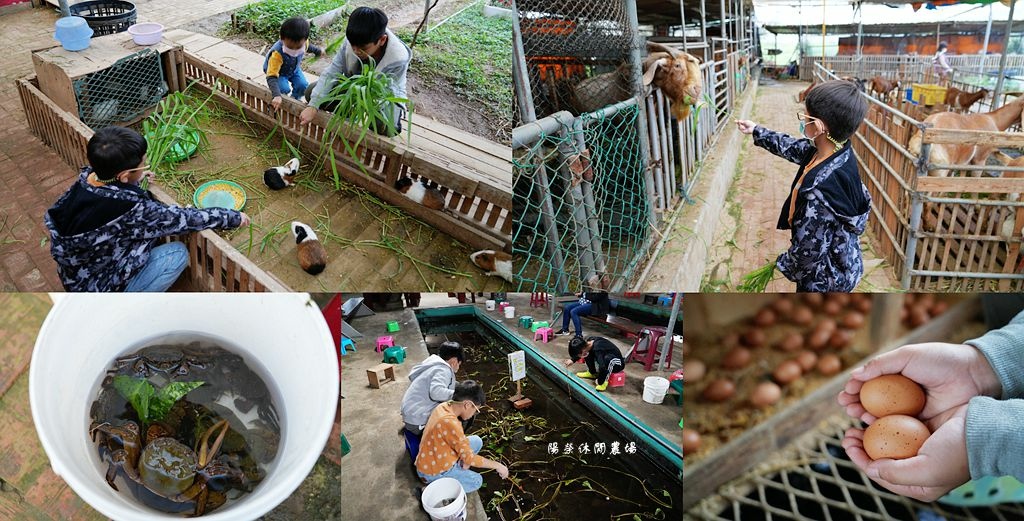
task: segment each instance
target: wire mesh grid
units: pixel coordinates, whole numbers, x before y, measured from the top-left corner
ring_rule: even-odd
[[[822,426],[797,440],[774,461],[766,462],[745,475],[719,488],[717,495],[703,499],[683,517],[688,520],[825,520],[829,521],[866,520],[985,521],[992,520],[1007,521],[1024,519],[1024,503],[1004,503],[990,506],[966,508],[935,503],[924,503],[894,494],[874,483],[850,461],[841,445],[841,440],[846,429],[854,425],[854,420],[844,416],[835,416],[823,422]]]
[[[143,50],[120,59],[108,68],[74,80],[73,84],[79,110],[79,118],[87,125],[95,130],[121,122],[130,121],[158,103],[168,90],[161,65],[160,53],[152,49]]]
[[[636,103],[621,107],[615,115],[588,114],[562,126],[558,132],[544,135],[529,147],[517,151],[513,161],[513,208],[518,217],[513,228],[513,253],[520,267],[520,288],[553,292],[577,291],[582,283],[608,288],[629,281],[646,253],[649,239],[647,190],[638,149],[637,122],[640,112]]]
[[[630,87],[629,79],[633,71],[629,63],[629,52],[642,43],[637,36],[637,27],[631,23],[628,8],[630,0],[516,0],[520,28],[534,107],[538,119],[562,110],[569,110],[576,114],[587,112],[625,99],[637,93]],[[522,124],[523,119],[517,108],[515,126]]]

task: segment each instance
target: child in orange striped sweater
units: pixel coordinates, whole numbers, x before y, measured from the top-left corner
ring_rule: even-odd
[[[476,467],[496,470],[502,479],[508,478],[508,468],[501,463],[483,457],[478,454],[483,445],[482,438],[474,435],[468,436],[464,433],[461,421],[471,419],[485,402],[484,392],[477,381],[467,380],[456,384],[452,400],[436,407],[432,413],[423,432],[419,453],[416,460],[417,474],[429,483],[444,477],[454,478],[460,482],[466,493],[470,493],[479,489],[482,484],[482,476],[469,468]]]

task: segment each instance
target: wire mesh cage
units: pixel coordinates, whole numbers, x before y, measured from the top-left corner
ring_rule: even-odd
[[[108,68],[74,80],[73,84],[81,121],[95,130],[121,122],[127,122],[139,116],[146,110],[156,105],[168,90],[161,65],[160,53],[152,49],[143,50],[120,59]]]
[[[630,0],[516,0],[519,22],[533,105],[538,119],[562,110],[569,110],[578,115],[625,99],[636,94],[630,84],[632,70],[629,60],[631,50],[642,44],[637,35],[635,20],[631,23],[629,14]],[[515,125],[520,125],[525,119],[517,111]]]
[[[1024,503],[1010,502],[972,507],[955,506],[941,503],[924,503],[895,494],[874,483],[849,460],[841,444],[845,430],[854,425],[854,420],[844,416],[836,416],[827,420],[816,430],[804,436],[775,461],[764,462],[746,475],[719,488],[717,495],[706,498],[685,514],[684,519],[721,520],[823,520],[847,521],[878,520],[968,521],[1024,519]]]
[[[69,6],[71,15],[83,17],[89,26],[94,30],[94,37],[126,31],[130,26],[136,23],[137,17],[136,6],[131,2],[119,0],[94,0],[74,4]]]

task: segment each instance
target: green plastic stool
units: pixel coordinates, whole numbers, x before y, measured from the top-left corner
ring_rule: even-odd
[[[1001,503],[1018,502],[1024,501],[1024,484],[1011,476],[996,477],[992,476],[988,476],[970,481],[953,490],[937,501],[941,503],[962,507],[975,507],[990,506]]]
[[[539,328],[545,327],[549,327],[549,325],[548,321],[535,321],[537,322],[533,322],[530,328],[532,332],[536,332]]]
[[[679,427],[682,428],[683,428],[683,419],[681,418],[679,423]]]
[[[390,321],[388,322],[387,323],[387,331],[390,332],[396,332],[400,331],[400,327],[398,322],[396,321]]]
[[[341,445],[342,457],[343,457],[351,452],[351,447],[345,435],[341,433]]]
[[[400,346],[387,347],[383,352],[383,363],[398,364],[404,363],[406,354],[404,348]]]
[[[530,328],[533,322],[533,320],[531,316],[521,316],[519,319],[519,326],[525,328]]]

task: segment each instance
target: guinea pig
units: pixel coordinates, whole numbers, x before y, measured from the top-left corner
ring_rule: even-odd
[[[264,171],[264,183],[272,190],[279,190],[294,185],[292,179],[297,173],[300,165],[299,158],[292,158],[283,166],[275,166]]]
[[[292,232],[296,239],[298,259],[299,263],[303,270],[312,275],[316,275],[324,271],[328,259],[326,251],[324,247],[313,230],[309,226],[295,220],[291,225]]]
[[[436,188],[436,182],[432,188],[424,178],[417,182],[407,177],[402,177],[397,180],[394,186],[396,190],[402,193],[410,199],[428,208],[435,210],[443,210],[445,207],[445,200],[444,196],[440,190]]]
[[[488,276],[498,276],[509,282],[513,282],[512,275],[512,259],[511,255],[502,251],[490,250],[481,250],[470,255],[471,261],[478,267],[485,271]]]

